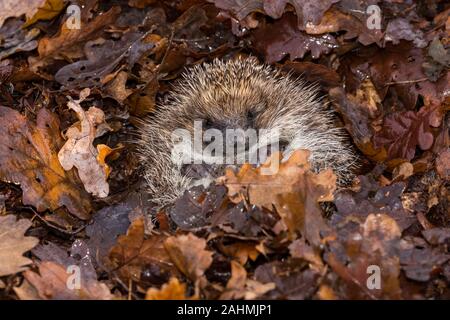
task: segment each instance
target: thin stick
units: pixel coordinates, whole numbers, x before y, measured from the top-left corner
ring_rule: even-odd
[[[420,82],[428,80],[428,78],[420,78],[422,79],[413,80],[409,80],[393,82],[389,82],[385,84],[385,86],[389,85],[404,84],[408,84]]]

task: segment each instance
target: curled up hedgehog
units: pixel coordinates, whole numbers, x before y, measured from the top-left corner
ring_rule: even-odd
[[[160,207],[172,202],[190,188],[197,185],[206,185],[224,173],[224,168],[235,163],[222,163],[213,157],[204,157],[200,160],[194,155],[202,153],[194,142],[181,144],[177,133],[189,134],[193,139],[199,135],[195,132],[201,127],[202,132],[223,133],[224,138],[219,144],[231,142],[226,134],[231,129],[252,129],[267,132],[277,132],[277,146],[286,159],[295,149],[307,149],[311,152],[310,161],[316,171],[326,168],[332,168],[338,177],[338,183],[342,184],[351,179],[355,156],[343,130],[335,127],[333,114],[328,110],[318,94],[317,86],[306,84],[303,80],[284,75],[268,66],[259,64],[255,58],[240,58],[224,62],[220,60],[194,67],[185,73],[169,95],[166,103],[160,103],[155,114],[143,123],[138,144],[140,158],[152,200]],[[255,150],[244,135],[244,150]],[[213,139],[209,141],[201,141],[200,149],[204,150]],[[230,143],[235,145],[241,140],[239,135]],[[265,137],[266,145],[274,143],[273,139]],[[235,160],[238,155],[233,153],[234,157],[222,159]],[[176,155],[178,151],[185,151],[184,156]],[[257,165],[265,160],[259,159]]]

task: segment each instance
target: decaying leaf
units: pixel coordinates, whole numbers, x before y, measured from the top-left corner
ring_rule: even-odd
[[[264,54],[266,62],[271,63],[282,60],[285,56],[289,55],[290,60],[301,58],[310,50],[313,59],[317,59],[323,54],[329,53],[337,44],[335,38],[329,34],[315,36],[307,34],[297,28],[295,15],[286,15],[285,17],[263,28],[257,29],[253,36],[254,40],[253,42],[255,47],[260,53]]]
[[[146,296],[146,300],[180,300],[193,299],[194,297],[188,298],[186,294],[186,284],[179,281],[178,278],[172,277],[169,282],[165,284],[159,289],[151,288],[147,290]]]
[[[62,10],[65,6],[65,4],[64,0],[46,0],[38,7],[36,12],[31,16],[29,18],[27,15],[27,19],[23,27],[27,27],[33,24],[39,20],[50,20],[58,15]]]
[[[35,71],[41,66],[45,65],[51,58],[61,58],[62,56],[75,57],[80,57],[81,53],[80,46],[84,44],[87,41],[97,36],[99,31],[106,26],[114,22],[121,10],[120,7],[115,6],[108,11],[96,17],[90,21],[81,21],[81,28],[71,28],[65,23],[62,24],[59,34],[55,37],[44,37],[39,42],[38,49],[39,57],[30,58],[31,65],[31,69]],[[85,10],[89,10],[88,5]]]
[[[318,24],[320,21],[325,11],[330,8],[333,3],[339,2],[339,0],[327,0],[319,1],[309,0],[305,1],[299,0],[250,0],[246,1],[238,0],[209,0],[210,2],[214,2],[217,7],[230,12],[232,16],[239,20],[243,20],[251,13],[256,11],[265,13],[271,17],[276,19],[281,17],[287,4],[292,5],[297,13],[298,27],[303,29],[308,24]]]
[[[409,161],[413,159],[417,146],[424,150],[428,150],[432,146],[434,139],[432,128],[439,126],[442,118],[441,111],[438,106],[426,106],[421,108],[418,112],[410,111],[394,113],[385,117],[382,129],[374,135],[374,145],[377,149],[383,147],[387,152],[387,160],[403,159]]]
[[[105,116],[102,110],[92,106],[88,111],[84,111],[80,104],[90,93],[90,89],[84,89],[80,94],[79,100],[69,100],[68,105],[69,109],[75,111],[80,121],[80,128],[75,125],[68,129],[66,135],[67,141],[58,153],[58,159],[65,171],[71,170],[75,166],[87,192],[91,193],[95,196],[102,198],[108,196],[109,190],[109,185],[106,181],[109,175],[110,170],[104,160],[109,152],[99,152],[106,149],[99,144],[96,149],[92,144],[96,137],[101,136],[108,127],[105,121]]]
[[[74,278],[70,278],[71,274],[66,268],[53,262],[43,262],[39,264],[39,274],[32,271],[26,271],[24,274],[25,279],[36,289],[40,299],[47,300],[111,300],[113,297],[109,289],[105,284],[95,280],[84,281],[82,276],[80,282],[76,283]]]
[[[317,219],[321,219],[321,211],[318,203],[332,200],[334,191],[336,187],[336,177],[330,168],[317,174],[312,172],[308,162],[309,152],[305,150],[296,150],[287,161],[281,162],[281,153],[274,154],[261,166],[255,169],[249,164],[244,164],[236,175],[231,169],[227,169],[224,177],[219,178],[219,182],[223,183],[228,189],[228,194],[231,200],[236,203],[245,200],[252,204],[270,209],[275,208],[282,218],[292,237],[296,231],[308,231],[316,228],[311,228],[313,221],[317,221],[321,228],[325,228],[324,222],[320,223]],[[275,173],[268,174],[264,173],[275,164],[276,169]],[[312,235],[310,240],[318,244],[318,234]]]
[[[3,276],[17,273],[26,269],[26,266],[33,262],[29,259],[22,256],[25,252],[30,250],[38,244],[39,240],[34,237],[27,237],[23,235],[31,225],[30,220],[23,219],[16,221],[16,217],[12,215],[5,216],[0,216],[0,276]]]
[[[151,235],[148,239],[144,239],[145,226],[144,225],[144,220],[140,218],[135,220],[130,226],[126,234],[119,237],[116,244],[110,251],[109,256],[112,265],[111,268],[118,271],[120,276],[127,282],[131,279],[135,281],[144,281],[151,285],[159,285],[167,282],[172,275],[176,275],[173,264],[169,256],[164,247],[164,242],[168,237],[164,235]]]
[[[57,15],[64,8],[64,4],[63,0],[5,0],[1,2],[0,9],[0,26],[2,26],[5,20],[10,17],[19,17],[22,15],[26,15],[27,21],[25,25],[26,26],[30,25],[39,20],[46,20],[51,19]]]
[[[20,184],[23,191],[23,203],[35,206],[39,212],[47,209],[55,210],[63,205],[73,214],[82,219],[89,219],[90,205],[89,196],[80,185],[78,179],[73,171],[64,171],[58,159],[57,153],[63,142],[60,136],[59,121],[55,115],[43,107],[38,113],[36,123],[32,122],[15,110],[0,106],[0,134],[2,138],[2,144],[0,144],[0,179]]]
[[[137,32],[131,32],[126,34],[118,41],[107,40],[101,39],[87,42],[84,49],[87,60],[81,60],[63,67],[55,75],[55,80],[62,84],[65,88],[84,87],[89,87],[101,85],[107,82],[113,78],[111,75],[119,63],[126,57],[128,57],[128,68],[132,68],[133,66],[143,53],[154,47],[153,42],[146,43],[144,40],[145,35]]]
[[[335,272],[342,278],[345,283],[341,288],[346,296],[355,299],[376,299],[381,298],[388,299],[397,299],[401,298],[401,289],[399,281],[400,267],[400,261],[398,248],[401,232],[395,220],[384,214],[369,214],[365,222],[355,229],[350,221],[339,229],[338,234],[339,241],[332,241],[330,244],[330,252],[325,256],[327,262]],[[376,287],[371,284],[372,278],[367,278],[369,273],[379,272],[381,285]]]
[[[7,57],[16,53],[26,51],[32,51],[37,47],[38,43],[35,39],[40,33],[39,29],[35,28],[29,30],[25,30],[21,28],[22,22],[17,19],[9,19],[0,29],[0,36],[1,40],[0,49],[0,61]]]
[[[200,280],[203,277],[204,273],[212,263],[212,252],[205,249],[206,245],[206,241],[204,239],[198,238],[191,233],[174,237],[170,237],[164,241],[164,245],[171,259],[180,271],[193,282]]]

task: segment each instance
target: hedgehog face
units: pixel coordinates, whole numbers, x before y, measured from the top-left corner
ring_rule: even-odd
[[[296,149],[308,149],[311,153],[310,161],[314,169],[333,168],[338,177],[338,181],[344,181],[351,176],[351,170],[355,157],[343,131],[334,127],[333,116],[318,97],[316,87],[305,85],[304,81],[284,76],[267,66],[261,65],[254,59],[238,59],[226,62],[216,60],[212,63],[194,67],[176,84],[169,96],[169,102],[159,105],[155,115],[145,123],[141,130],[141,138],[138,145],[150,193],[157,204],[164,205],[171,202],[191,186],[201,184],[206,185],[222,174],[226,166],[239,166],[242,152],[252,152],[264,145],[271,147],[276,144],[286,158]],[[180,131],[195,138],[199,124],[202,138],[199,144],[183,144],[181,149],[192,150],[194,155],[185,162],[173,161],[173,151],[180,146],[173,141],[173,133]],[[233,157],[223,157],[221,162],[216,160],[214,151],[204,158],[205,150],[211,151],[212,142],[223,153],[229,145],[239,144],[241,152],[233,153]],[[226,134],[231,130],[239,131],[249,134],[229,138]],[[250,137],[253,131],[258,135],[257,145]],[[201,161],[196,161],[198,153],[202,155]],[[265,159],[257,159],[256,166]]]

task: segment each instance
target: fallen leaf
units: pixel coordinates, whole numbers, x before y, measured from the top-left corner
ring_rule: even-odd
[[[129,227],[130,223],[128,215],[134,210],[127,204],[121,204],[123,203],[117,205],[103,208],[94,215],[92,224],[88,225],[86,228],[86,233],[89,237],[87,243],[91,251],[92,256],[98,264],[102,266],[105,262],[105,257],[107,257],[111,249],[115,244],[119,236],[125,234]]]
[[[66,268],[58,264],[51,262],[43,262],[39,264],[39,274],[32,271],[26,271],[24,274],[25,279],[36,289],[40,298],[44,300],[111,300],[113,297],[109,289],[105,284],[95,280],[86,281],[81,277],[79,288],[70,288],[69,284],[71,280],[69,277],[73,274],[66,270]]]
[[[164,245],[171,259],[180,271],[193,282],[197,282],[203,278],[205,272],[209,267],[213,261],[212,256],[212,252],[205,249],[206,245],[206,240],[197,237],[191,233],[174,237],[170,237],[165,240]]]
[[[30,250],[38,244],[39,240],[34,237],[27,237],[23,235],[31,225],[30,220],[23,219],[16,221],[16,217],[13,215],[8,215],[6,216],[0,216],[0,277],[3,276],[17,273],[26,269],[25,266],[33,263],[30,259],[23,257],[24,253]]]
[[[146,296],[146,300],[188,300],[195,299],[195,296],[187,298],[186,292],[187,288],[185,283],[181,283],[177,278],[173,277],[165,284],[159,289],[151,288],[147,290]]]
[[[116,243],[110,251],[109,256],[111,263],[110,270],[117,270],[121,278],[127,283],[130,279],[137,282],[143,282],[151,286],[163,284],[168,281],[170,277],[176,275],[172,262],[164,247],[164,242],[168,237],[164,235],[153,235],[148,239],[144,239],[145,226],[142,218],[135,219],[128,229],[127,234],[119,236]]]
[[[413,27],[406,19],[402,18],[397,18],[390,21],[389,22],[386,28],[384,38],[386,42],[392,41],[394,44],[398,44],[401,39],[412,41],[417,48],[423,48],[427,46],[428,42],[425,38],[423,32],[419,29]]]
[[[255,277],[257,281],[264,283],[274,283],[275,287],[270,291],[269,291],[261,298],[278,299],[287,299],[296,300],[305,299],[311,296],[316,291],[318,284],[319,274],[310,269],[302,270],[302,266],[297,264],[293,261],[289,260],[284,263],[277,261],[270,262],[257,267],[255,271]]]
[[[257,29],[252,35],[253,45],[257,51],[264,55],[265,61],[269,64],[282,60],[285,56],[289,55],[289,59],[292,60],[299,58],[303,58],[306,53],[310,51],[313,59],[319,58],[322,54],[326,54],[330,53],[332,49],[336,47],[337,43],[335,39],[332,35],[328,34],[316,36],[307,34],[297,28],[296,17],[291,14],[286,14],[283,18],[265,26]]]
[[[40,30],[36,28],[29,30],[21,29],[22,21],[15,19],[10,19],[6,21],[0,29],[1,40],[0,49],[0,60],[2,60],[9,56],[19,52],[30,51],[34,50],[37,47],[38,43],[35,39],[40,33]]]
[[[116,77],[116,73],[121,74],[114,71],[122,60],[128,57],[128,68],[132,68],[141,55],[154,47],[153,42],[146,43],[144,40],[145,35],[137,32],[128,32],[118,41],[100,39],[87,42],[84,49],[87,60],[81,60],[65,66],[58,70],[55,76],[55,80],[62,84],[66,88],[100,86]],[[121,73],[122,79],[124,74]]]
[[[320,1],[308,0],[304,1],[300,0],[249,0],[245,1],[241,0],[208,0],[209,2],[213,2],[219,8],[230,12],[232,16],[239,20],[243,20],[251,13],[256,11],[265,13],[276,20],[282,16],[286,6],[289,4],[293,6],[297,15],[298,28],[303,29],[308,23],[317,24],[321,21],[322,15],[330,8],[332,4],[341,1],[339,0],[326,0]]]
[[[47,209],[55,210],[64,205],[73,214],[82,219],[88,219],[91,205],[89,196],[80,185],[78,179],[73,171],[64,171],[58,159],[57,152],[63,143],[60,134],[58,117],[43,107],[38,113],[36,125],[16,111],[5,107],[0,107],[0,133],[3,142],[0,146],[0,179],[20,184],[23,191],[23,203],[35,206],[39,212]]]
[[[64,2],[61,0],[2,0],[0,7],[0,28],[6,19],[10,17],[19,17],[22,15],[26,15],[27,21],[24,26],[28,26],[39,20],[49,20],[58,15],[60,11],[64,8]]]
[[[349,220],[338,229],[336,241],[331,241],[329,244],[331,252],[325,254],[325,260],[335,273],[340,276],[344,283],[341,287],[341,294],[344,299],[401,299],[401,289],[399,280],[400,270],[400,261],[398,249],[401,232],[395,220],[384,214],[369,214],[365,221],[355,227],[354,223]],[[374,273],[377,267],[380,271],[380,287],[369,288],[367,284],[370,279],[369,275]],[[368,269],[371,265],[374,269]]]
[[[39,56],[30,59],[30,67],[33,71],[37,71],[37,68],[46,64],[51,58],[72,57],[81,57],[81,53],[80,46],[89,40],[99,35],[98,33],[106,26],[110,25],[115,21],[121,10],[120,7],[115,6],[108,11],[96,17],[90,21],[81,21],[81,29],[73,28],[69,28],[66,23],[62,23],[59,34],[55,37],[44,37],[39,41],[38,50]],[[85,10],[89,10],[88,5]]]
[[[47,0],[43,2],[43,3],[32,16],[28,17],[24,25],[23,26],[24,28],[29,26],[40,20],[50,20],[57,16],[62,10],[65,6],[65,2],[62,0]]]
[[[336,177],[330,168],[317,174],[312,172],[308,162],[309,152],[305,150],[296,150],[287,161],[281,162],[281,153],[275,153],[260,167],[254,168],[249,164],[244,164],[236,175],[230,168],[225,171],[225,175],[217,180],[228,188],[228,195],[232,201],[236,203],[246,200],[252,204],[270,209],[274,206],[287,226],[292,238],[296,231],[305,232],[312,229],[309,240],[317,244],[321,241],[317,238],[319,229],[325,228],[325,223],[319,221],[321,217],[321,211],[318,203],[332,200],[334,191],[336,187]],[[277,163],[278,171],[273,174],[266,174],[262,170],[267,170],[272,166],[273,162]],[[317,228],[310,228],[314,221],[318,222]]]
[[[337,208],[337,213],[332,216],[332,224],[337,224],[344,220],[349,216],[358,217],[362,221],[366,219],[369,214],[374,214],[383,213],[394,219],[402,230],[408,228],[415,220],[414,214],[403,207],[402,196],[406,186],[403,182],[399,182],[383,187],[370,176],[359,176],[360,185],[359,190],[342,189],[336,192],[334,203]]]
[[[424,106],[417,112],[411,111],[399,112],[388,115],[384,119],[381,130],[375,133],[373,140],[376,149],[383,147],[387,153],[387,160],[404,160],[411,161],[416,154],[416,147],[420,147],[423,151],[432,148],[434,137],[432,128],[439,126],[442,118],[442,114],[439,106]]]
[[[124,71],[120,71],[117,75],[108,85],[106,89],[106,90],[110,96],[120,103],[123,103],[125,99],[127,99],[133,92],[134,91],[126,88],[126,83],[128,78],[128,74]]]
[[[66,135],[67,141],[58,153],[58,159],[65,171],[71,170],[74,167],[76,167],[80,178],[87,192],[91,193],[95,196],[102,198],[107,197],[109,193],[109,185],[106,180],[107,180],[110,170],[104,160],[108,153],[100,153],[101,145],[94,148],[93,143],[95,138],[102,134],[100,128],[108,127],[105,121],[105,116],[102,110],[92,106],[88,111],[84,111],[80,104],[90,93],[90,89],[84,89],[80,94],[79,100],[74,100],[70,99],[68,103],[68,108],[76,112],[81,124],[80,127],[74,126],[68,129]]]

